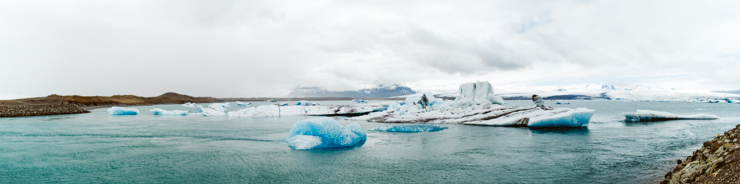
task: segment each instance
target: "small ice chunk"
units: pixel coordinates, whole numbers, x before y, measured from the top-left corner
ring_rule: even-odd
[[[447,127],[436,125],[407,125],[403,126],[381,126],[368,129],[371,130],[376,131],[395,132],[433,132],[440,131],[446,129],[447,129]]]
[[[184,104],[182,104],[183,107],[194,108],[195,108],[195,103],[192,103],[188,102]]]
[[[309,101],[303,100],[299,101],[295,104],[298,106],[309,106],[313,105],[313,103]]]
[[[176,110],[169,111],[161,109],[162,108],[155,108],[150,110],[150,111],[152,114],[153,115],[161,115],[178,116],[184,116],[188,115],[188,111]]]
[[[705,120],[718,119],[719,117],[715,115],[707,114],[680,115],[670,113],[666,112],[647,110],[637,110],[637,112],[629,113],[622,113],[625,117],[625,121],[631,122],[646,121],[656,121],[677,120]]]
[[[357,103],[367,103],[367,101],[360,99],[352,99],[352,102]]]
[[[242,102],[236,101],[235,103],[240,107],[246,107],[252,104],[249,102]]]
[[[212,103],[214,104],[210,104],[208,107],[198,106],[197,112],[201,112],[204,116],[215,116],[226,115],[227,109],[224,107],[229,107],[228,103]]]
[[[295,123],[291,129],[287,141],[289,146],[295,149],[303,150],[319,148],[349,147],[354,146],[361,142],[366,140],[366,135],[358,123],[353,123],[344,127],[331,118],[312,118]]]
[[[112,107],[107,110],[110,115],[136,115],[139,113],[138,109],[133,108],[129,108],[115,107],[116,106]]]

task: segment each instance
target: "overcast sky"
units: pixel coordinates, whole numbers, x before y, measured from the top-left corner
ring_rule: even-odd
[[[58,94],[101,95],[127,94],[154,96],[170,91],[197,96],[232,97],[285,96],[296,86],[318,86],[335,90],[354,90],[380,84],[401,84],[417,88],[454,88],[462,82],[489,81],[496,88],[544,88],[593,83],[604,83],[624,87],[638,84],[722,90],[740,89],[740,1],[684,1],[680,0],[622,1],[521,1],[413,1],[409,0],[337,1],[60,1],[1,1],[0,5],[0,99]]]

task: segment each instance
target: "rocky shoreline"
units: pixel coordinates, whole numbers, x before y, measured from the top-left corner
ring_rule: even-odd
[[[694,151],[692,155],[683,160],[677,160],[677,165],[673,170],[666,173],[665,180],[660,183],[663,184],[703,183],[740,183],[740,124],[734,128],[726,132],[722,135],[719,135],[712,140],[703,143],[703,147],[701,149]]]
[[[90,111],[86,110],[79,106],[72,104],[57,104],[55,105],[20,105],[4,106],[0,106],[0,117],[11,117],[34,116],[55,115],[68,114],[72,114],[89,113]]]

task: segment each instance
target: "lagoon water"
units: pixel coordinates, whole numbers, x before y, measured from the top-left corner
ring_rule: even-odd
[[[147,114],[152,107],[169,110],[194,110],[177,105],[136,106],[142,114],[135,116],[109,116],[104,109],[97,109],[88,114],[11,118],[0,118],[0,183],[268,183],[335,183],[339,182],[398,183],[658,183],[665,173],[676,165],[676,159],[684,159],[708,140],[740,123],[740,104],[713,104],[603,101],[571,101],[571,105],[556,105],[551,100],[545,104],[556,107],[586,107],[597,110],[587,128],[559,130],[538,130],[525,128],[447,125],[448,129],[436,132],[403,133],[368,131],[372,127],[391,125],[378,123],[358,122],[367,132],[367,142],[354,148],[310,150],[304,151],[292,150],[285,141],[293,123],[312,117],[244,118],[190,116],[155,116]],[[644,109],[670,112],[678,114],[708,113],[718,115],[722,119],[627,123],[621,113]],[[508,101],[509,105],[529,106],[532,101]],[[334,117],[342,125],[356,122]],[[336,104],[348,102],[323,102],[323,104]]]

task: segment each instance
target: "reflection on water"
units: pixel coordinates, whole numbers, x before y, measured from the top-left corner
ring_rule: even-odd
[[[570,108],[587,107],[596,110],[589,127],[572,129],[533,129],[518,127],[496,127],[453,125],[446,124],[444,131],[407,134],[367,131],[368,140],[354,147],[299,151],[290,149],[285,142],[292,124],[311,117],[245,118],[190,116],[154,116],[144,113],[137,116],[108,116],[103,108],[88,114],[14,118],[0,118],[0,183],[56,183],[60,182],[125,183],[323,183],[350,182],[397,183],[419,182],[424,183],[657,183],[675,164],[675,160],[685,158],[705,141],[733,127],[739,122],[740,104],[705,104],[592,101],[571,101]],[[685,114],[700,112],[718,115],[722,119],[703,121],[624,122],[622,113],[645,109]],[[177,105],[137,106],[141,113],[155,107],[170,110],[194,110]],[[366,130],[373,127],[395,125],[364,122],[358,122]],[[532,101],[508,101],[509,105],[529,106]],[[344,126],[352,122],[339,117],[332,117]],[[228,110],[239,110],[239,106]]]

